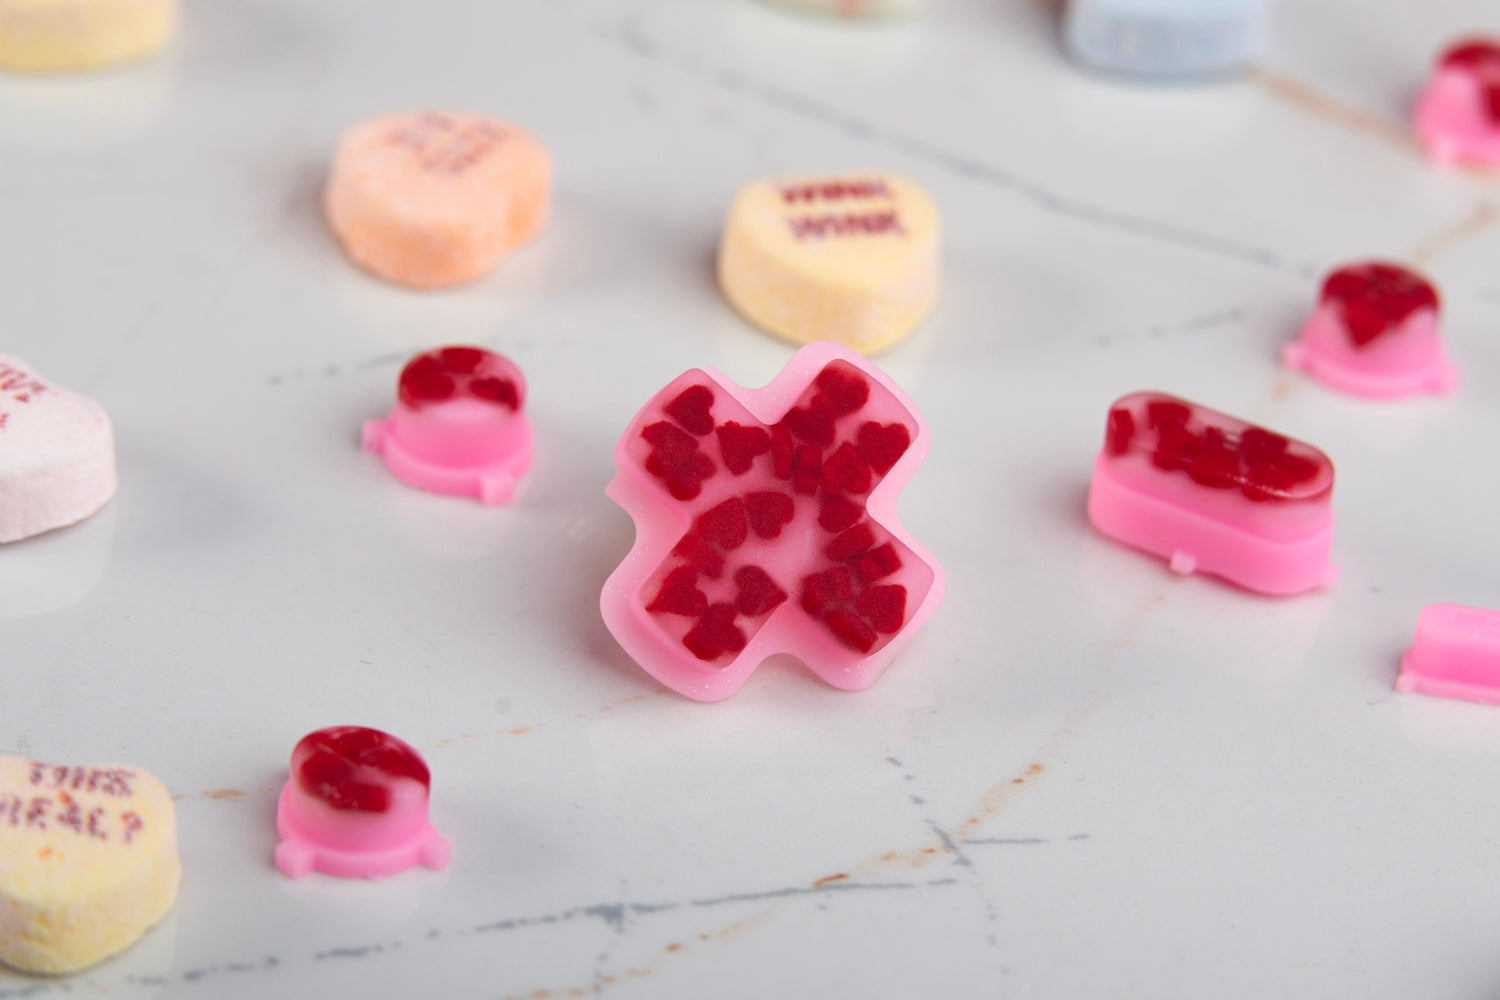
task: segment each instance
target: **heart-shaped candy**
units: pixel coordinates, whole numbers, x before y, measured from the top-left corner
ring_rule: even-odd
[[[117,486],[112,428],[107,414],[96,402],[48,382],[23,361],[0,354],[0,543],[18,540],[82,520],[100,509],[115,493]]]
[[[801,344],[831,339],[866,355],[885,350],[909,334],[934,304],[939,288],[939,211],[927,192],[912,180],[889,173],[859,171],[832,176],[767,178],[750,183],[737,194],[726,224],[718,262],[719,281],[728,299],[752,323],[784,339]],[[831,439],[833,419],[862,405],[862,400],[840,410],[836,390],[824,394],[829,407],[787,413],[791,432],[822,448]]]
[[[124,765],[71,766],[6,756],[0,758],[0,962],[28,972],[59,974],[85,969],[125,949],[166,916],[175,899],[180,879],[175,814],[170,795],[161,782],[141,769]]]

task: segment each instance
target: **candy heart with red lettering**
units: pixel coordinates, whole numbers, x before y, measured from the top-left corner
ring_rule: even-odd
[[[160,781],[138,768],[122,765],[70,766],[17,757],[0,757],[0,962],[28,972],[59,974],[85,969],[127,948],[166,916],[175,899],[180,881],[175,815],[171,797]]]
[[[115,493],[117,486],[112,428],[107,414],[96,402],[47,381],[20,359],[0,355],[0,543],[18,540],[82,520],[99,510]]]

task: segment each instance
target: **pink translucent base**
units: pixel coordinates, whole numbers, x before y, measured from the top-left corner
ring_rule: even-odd
[[[1414,115],[1414,127],[1430,158],[1443,165],[1462,164],[1500,168],[1500,125],[1491,119],[1482,104],[1479,88],[1471,73],[1455,68],[1440,68],[1435,73],[1417,103]]]
[[[314,870],[344,878],[375,878],[395,874],[419,864],[438,871],[448,864],[451,851],[450,844],[426,820],[425,789],[422,800],[400,803],[397,815],[390,817],[356,813],[339,815],[307,797],[290,780],[283,788],[278,800],[277,827],[282,840],[276,848],[274,860],[278,869],[290,877],[299,878]]]
[[[1337,570],[1330,562],[1333,521],[1331,506],[1309,521],[1301,534],[1285,539],[1268,539],[1249,526],[1206,515],[1175,502],[1155,497],[1120,482],[1113,472],[1110,458],[1101,450],[1095,464],[1088,503],[1089,518],[1102,534],[1168,560],[1172,571],[1184,574],[1197,572],[1219,576],[1249,590],[1270,595],[1291,595],[1333,585]]]
[[[1403,657],[1396,687],[1398,691],[1500,705],[1500,611],[1446,604],[1432,604],[1419,613],[1413,647]]]
[[[404,482],[429,492],[445,495],[477,497],[483,504],[492,506],[508,503],[513,497],[516,484],[529,467],[533,456],[533,432],[525,417],[518,414],[512,418],[519,428],[512,427],[510,433],[515,439],[507,451],[498,457],[468,461],[436,462],[415,452],[404,444],[398,431],[398,415],[394,410],[388,419],[366,421],[363,428],[362,445],[364,449],[382,455],[390,471]]]
[[[1436,315],[1427,309],[1409,318],[1401,329],[1388,333],[1385,340],[1361,349],[1350,346],[1347,331],[1335,305],[1321,304],[1304,327],[1300,339],[1284,348],[1283,363],[1290,369],[1304,371],[1338,391],[1367,398],[1394,399],[1425,393],[1446,394],[1457,385],[1458,371],[1444,356]]]

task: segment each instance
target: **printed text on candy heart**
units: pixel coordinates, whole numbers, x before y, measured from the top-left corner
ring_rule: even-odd
[[[832,237],[876,236],[880,235],[903,236],[907,234],[895,209],[858,212],[836,212],[800,217],[787,216],[786,221],[795,239],[802,241]],[[835,179],[780,187],[779,191],[784,205],[793,206],[822,202],[858,201],[875,199],[894,200],[894,195],[883,178]]]
[[[33,397],[41,395],[49,389],[47,385],[29,373],[5,363],[0,363],[0,394],[8,395],[17,403],[29,403]]]
[[[447,115],[427,113],[392,130],[387,141],[392,145],[406,149],[419,159],[422,169],[429,173],[455,175],[462,174],[487,157],[507,138],[507,132],[488,122],[459,123]]]

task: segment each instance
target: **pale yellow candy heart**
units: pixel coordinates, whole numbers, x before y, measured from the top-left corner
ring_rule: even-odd
[[[931,308],[939,289],[939,211],[927,192],[911,179],[878,171],[856,171],[832,176],[794,176],[759,179],[740,190],[731,209],[720,249],[718,268],[720,284],[732,304],[751,322],[795,344],[831,339],[867,355],[884,350],[908,334]]]
[[[27,972],[58,974],[85,969],[125,949],[168,914],[180,882],[175,815],[170,795],[161,782],[141,769],[125,765],[69,766],[0,755],[0,962]]]
[[[36,72],[87,70],[143,58],[162,48],[172,38],[177,22],[177,0],[0,0],[0,68]]]

